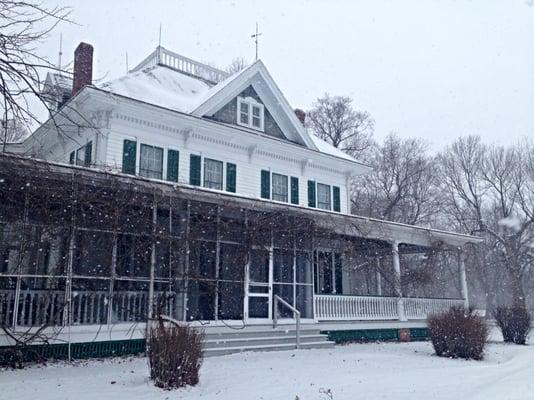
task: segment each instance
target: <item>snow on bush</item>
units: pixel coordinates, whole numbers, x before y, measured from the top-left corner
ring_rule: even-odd
[[[472,310],[466,310],[461,307],[453,307],[448,311],[443,313],[432,315],[428,318],[428,326],[430,338],[437,356],[479,360],[483,359],[484,351],[488,336],[488,328],[484,319],[478,315]]]
[[[166,325],[161,319],[149,329],[147,340],[147,354],[150,370],[150,377],[156,386],[168,390],[190,385],[193,386],[199,382],[199,371],[203,360],[202,347],[203,333],[193,328],[186,325]]]
[[[524,306],[519,305],[515,305],[510,307],[498,307],[494,314],[495,319],[502,333],[504,341],[517,344],[525,344],[530,330],[530,326],[532,318],[528,311]]]

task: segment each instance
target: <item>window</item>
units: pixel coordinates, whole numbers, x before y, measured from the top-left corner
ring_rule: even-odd
[[[88,166],[91,164],[92,152],[92,143],[90,140],[87,144],[79,148],[75,153],[75,160],[73,160],[73,154],[74,152],[71,153],[70,159],[70,163],[80,166]]]
[[[264,127],[264,106],[251,97],[244,98],[238,97],[238,114],[237,118],[238,124],[244,126],[263,131]]]
[[[278,201],[284,202],[288,202],[288,177],[284,175],[273,173],[272,176],[272,199]]]
[[[204,159],[204,187],[220,190],[222,190],[223,186],[223,162],[211,159]]]
[[[141,143],[140,162],[140,166],[139,175],[145,177],[158,179],[162,179],[163,165],[163,148],[142,144]]]
[[[320,250],[315,252],[316,257],[314,270],[315,278],[315,292],[318,294],[335,294],[333,293],[342,294],[343,292],[343,262],[341,254],[328,251],[322,251]]]
[[[328,185],[318,183],[317,186],[317,207],[321,209],[327,210],[331,210],[331,195],[330,186]]]

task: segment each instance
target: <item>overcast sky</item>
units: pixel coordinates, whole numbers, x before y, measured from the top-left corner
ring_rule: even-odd
[[[422,137],[438,149],[460,135],[478,134],[488,142],[508,143],[524,137],[534,137],[534,7],[527,0],[415,1],[329,1],[325,0],[195,1],[70,0],[61,3],[73,7],[72,17],[79,25],[61,25],[40,50],[52,59],[57,59],[60,31],[63,35],[63,61],[71,61],[74,48],[82,40],[95,46],[95,77],[110,79],[124,74],[126,70],[125,54],[128,53],[129,67],[133,67],[154,49],[158,41],[159,23],[163,26],[162,45],[171,50],[200,61],[210,61],[224,68],[234,57],[243,57],[250,62],[254,60],[254,44],[251,37],[257,20],[261,33],[259,52],[261,58],[293,107],[309,108],[315,99],[325,93],[352,96],[356,108],[369,111],[376,122],[376,136],[379,140],[393,130],[403,137]]]

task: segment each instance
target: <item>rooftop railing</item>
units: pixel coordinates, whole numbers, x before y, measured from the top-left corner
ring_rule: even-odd
[[[157,65],[163,65],[184,73],[215,83],[217,83],[227,78],[230,75],[224,71],[218,69],[191,59],[168,50],[161,46],[158,46],[155,50],[140,63],[129,72],[134,72]]]

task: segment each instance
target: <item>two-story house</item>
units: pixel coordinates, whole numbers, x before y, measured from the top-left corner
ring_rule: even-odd
[[[304,127],[304,112],[295,113],[261,60],[232,75],[159,47],[124,77],[96,85],[92,81],[92,46],[82,43],[76,48],[73,79],[50,73],[42,90],[48,95],[51,117],[24,142],[8,146],[11,152],[44,160],[53,173],[74,174],[93,183],[103,174],[111,175],[138,192],[148,184],[166,191],[169,200],[152,207],[156,227],[161,216],[177,222],[168,229],[181,229],[163,252],[158,246],[167,239],[150,242],[141,252],[136,234],[119,229],[75,228],[79,234],[71,234],[68,247],[51,244],[38,262],[23,261],[24,266],[15,270],[16,246],[3,244],[5,262],[0,274],[17,282],[4,293],[18,307],[0,316],[15,325],[37,325],[37,306],[28,299],[66,292],[71,315],[61,323],[92,326],[145,321],[160,292],[174,292],[172,305],[165,309],[176,320],[248,325],[271,323],[276,313],[291,319],[297,309],[303,321],[312,324],[341,321],[423,321],[429,313],[457,304],[467,305],[467,286],[463,256],[457,266],[460,291],[432,297],[403,293],[401,258],[405,255],[408,263],[419,262],[415,254],[421,254],[438,243],[454,253],[480,239],[470,236],[356,216],[350,214],[350,189],[352,177],[369,172],[370,168],[315,136]],[[263,239],[250,241],[251,219],[263,211],[278,215],[276,224],[266,224]],[[64,285],[30,284],[29,277],[46,278],[62,258],[70,260],[54,279],[66,279]],[[311,221],[329,235],[318,237],[297,226],[300,219]],[[29,266],[38,263],[40,273],[34,273]],[[78,202],[90,204],[89,197],[83,195]],[[245,254],[235,255],[246,245]],[[33,310],[33,318],[28,318],[28,310]],[[294,226],[290,235],[283,232]]]

